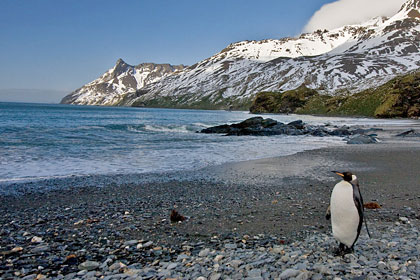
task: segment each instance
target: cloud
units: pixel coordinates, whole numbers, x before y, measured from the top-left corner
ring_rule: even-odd
[[[319,29],[325,29],[329,30],[346,25],[361,23],[377,16],[391,16],[398,12],[400,8],[406,0],[339,0],[331,3],[323,5],[311,18],[304,28],[303,32],[312,32]]]

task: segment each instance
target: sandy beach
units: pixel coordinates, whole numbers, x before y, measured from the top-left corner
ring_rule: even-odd
[[[377,132],[381,143],[365,145],[347,145],[303,152],[290,156],[226,164],[196,171],[107,177],[103,176],[78,177],[21,184],[4,187],[18,189],[22,192],[17,195],[1,195],[0,200],[0,252],[0,278],[6,279],[28,275],[60,276],[81,271],[80,264],[87,260],[103,263],[110,255],[128,265],[136,263],[150,267],[158,258],[162,262],[174,261],[190,245],[190,255],[197,255],[204,248],[221,249],[225,243],[240,242],[248,238],[253,239],[246,245],[257,250],[258,246],[292,244],[316,234],[330,234],[330,225],[324,216],[332,188],[339,179],[331,170],[351,171],[357,175],[365,202],[378,202],[383,208],[375,210],[366,210],[367,220],[372,229],[394,225],[401,217],[409,219],[411,226],[417,226],[420,218],[420,141],[418,137],[394,137],[406,128],[395,128]],[[182,223],[170,224],[169,213],[174,207],[188,219]],[[48,191],[40,192],[34,191],[34,183],[40,188]],[[166,279],[156,275],[152,278],[143,277],[138,279]],[[66,262],[71,254],[75,256],[74,262]],[[41,243],[34,242],[33,236],[42,238]],[[140,244],[131,251],[130,242]],[[366,234],[363,228],[362,237]],[[96,277],[105,276],[99,273]],[[373,232],[374,236],[381,233]]]

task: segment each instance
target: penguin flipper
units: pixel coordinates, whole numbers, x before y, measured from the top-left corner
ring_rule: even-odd
[[[357,180],[354,185],[352,182],[353,192],[353,196],[354,202],[358,212],[359,216],[359,222],[357,230],[357,235],[355,240],[353,244],[356,242],[360,234],[360,233],[364,219],[364,212],[363,199],[360,192],[359,186]]]
[[[365,225],[369,238],[371,238],[371,236],[370,232],[368,228],[366,216],[364,214],[364,221]]]

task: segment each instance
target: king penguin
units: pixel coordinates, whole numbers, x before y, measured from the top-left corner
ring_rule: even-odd
[[[336,255],[342,255],[353,252],[354,249],[354,245],[359,237],[363,221],[364,212],[363,205],[363,200],[360,191],[357,177],[350,172],[342,172],[332,171],[343,178],[343,180],[336,184],[331,194],[330,207],[330,212],[333,237],[340,243],[338,248],[335,252]]]

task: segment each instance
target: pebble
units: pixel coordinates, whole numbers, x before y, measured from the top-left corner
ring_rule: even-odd
[[[42,242],[42,238],[37,236],[33,236],[31,240],[32,243],[41,243]]]
[[[232,244],[228,243],[229,244],[225,244],[224,247],[227,249],[236,249],[237,247],[237,245],[236,244]]]
[[[272,253],[277,254],[281,254],[283,252],[283,248],[281,247],[275,247],[272,249]]]
[[[299,280],[307,280],[311,278],[312,273],[308,271],[301,271],[297,277],[294,279]]]
[[[149,241],[143,244],[139,244],[138,243],[137,248],[148,248],[152,247],[153,243],[153,241]]]
[[[219,280],[221,278],[222,274],[220,273],[214,273],[210,276],[209,280]]]
[[[214,259],[215,262],[219,262],[225,257],[222,255],[217,255]]]
[[[32,249],[31,252],[34,253],[40,253],[45,252],[50,250],[50,247],[47,245],[42,245],[38,246]]]
[[[291,269],[287,269],[280,274],[280,279],[287,279],[298,276],[300,273],[300,271],[299,270]]]
[[[241,261],[243,260],[232,260],[230,263],[231,266],[236,269],[245,262]]]
[[[131,240],[124,242],[125,247],[126,246],[131,246],[136,245],[140,242],[137,240]]]
[[[100,266],[101,265],[97,262],[93,261],[86,261],[82,263],[78,266],[79,270],[88,270],[86,271],[94,270]]]
[[[199,257],[207,257],[209,255],[210,251],[211,250],[207,248],[202,250],[199,252]]]
[[[177,263],[170,263],[167,268],[169,270],[175,269],[179,264]]]
[[[185,254],[182,254],[178,255],[178,256],[176,260],[178,262],[179,261],[183,261],[184,259],[188,259],[189,257],[189,256]]]
[[[399,217],[399,220],[403,223],[405,224],[410,223],[409,219],[405,217]]]
[[[109,270],[112,271],[125,267],[127,266],[121,262],[117,262],[113,263],[110,267],[109,265]]]
[[[248,274],[249,277],[261,277],[262,272],[261,269],[253,269],[249,271]]]
[[[387,266],[385,262],[381,261],[379,261],[377,265],[377,266],[379,270],[383,270],[387,268]]]

